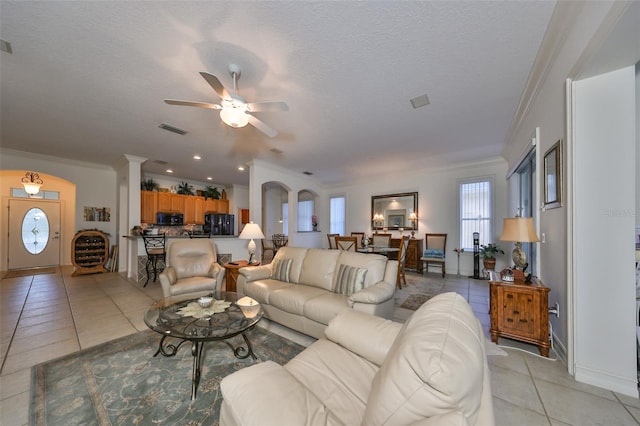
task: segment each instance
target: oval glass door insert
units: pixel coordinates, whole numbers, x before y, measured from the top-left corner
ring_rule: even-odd
[[[38,208],[32,208],[26,213],[22,223],[22,241],[27,251],[32,254],[36,255],[42,252],[46,247],[49,240],[50,233],[49,230],[49,222],[45,212]]]

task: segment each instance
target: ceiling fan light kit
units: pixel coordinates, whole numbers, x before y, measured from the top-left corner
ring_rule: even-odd
[[[220,117],[223,122],[233,128],[239,128],[250,124],[265,134],[270,137],[274,137],[279,133],[249,113],[260,111],[284,111],[288,110],[287,104],[283,102],[261,102],[247,103],[246,100],[237,94],[237,80],[241,74],[241,70],[239,66],[231,63],[229,70],[233,80],[233,93],[228,92],[216,76],[202,71],[201,75],[217,93],[221,99],[220,105],[202,102],[165,99],[166,104],[185,106],[190,106],[203,108],[220,110]]]

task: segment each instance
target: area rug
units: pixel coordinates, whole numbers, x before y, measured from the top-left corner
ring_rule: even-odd
[[[35,275],[48,274],[56,273],[59,269],[56,267],[51,267],[47,268],[37,268],[20,270],[16,270],[8,271],[4,274],[3,279],[13,278],[20,277]]]
[[[217,425],[222,398],[219,385],[222,379],[233,372],[262,361],[271,360],[283,364],[302,351],[304,347],[256,326],[248,335],[258,360],[249,359],[241,360],[235,358],[230,348],[224,342],[209,342],[205,344],[202,363],[201,378],[195,401],[191,401],[191,383],[192,365],[191,344],[185,343],[174,357],[153,356],[161,337],[158,333],[148,330],[34,366],[32,370],[31,400],[29,417],[31,425],[69,425],[73,424],[122,425],[145,424]],[[236,345],[243,341],[239,335],[230,340]]]
[[[412,294],[408,296],[405,300],[400,306],[400,308],[411,310],[415,311],[424,303],[433,297],[435,295],[431,294],[420,293],[418,294]]]

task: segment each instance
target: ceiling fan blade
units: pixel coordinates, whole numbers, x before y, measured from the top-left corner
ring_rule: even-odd
[[[262,102],[248,103],[246,104],[248,111],[252,112],[275,111],[289,111],[288,105],[284,102],[276,101],[269,101],[267,102]]]
[[[254,116],[253,115],[247,114],[247,115],[249,119],[249,123],[255,127],[269,137],[273,138],[274,137],[278,135],[278,132],[268,126],[263,122]]]
[[[224,87],[217,77],[212,74],[205,72],[200,72],[200,75],[203,77],[222,99],[228,99],[232,97]]]
[[[221,109],[220,105],[202,102],[194,101],[175,100],[171,99],[165,99],[165,102],[170,105],[189,106],[204,108],[211,109]]]

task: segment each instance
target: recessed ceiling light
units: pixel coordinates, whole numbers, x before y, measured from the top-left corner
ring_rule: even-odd
[[[173,173],[173,170],[171,169],[167,169],[166,172],[169,173]]]
[[[245,167],[241,165],[240,167],[239,165],[237,169],[240,171],[244,171],[245,169]]]
[[[197,160],[201,160],[201,156],[199,155],[195,155],[194,154],[193,159]]]
[[[205,178],[210,181],[214,179],[213,178],[209,176],[210,177]]]

